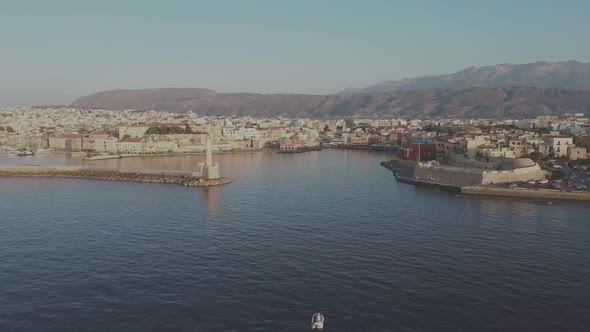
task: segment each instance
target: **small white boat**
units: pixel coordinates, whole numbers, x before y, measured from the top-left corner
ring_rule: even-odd
[[[34,155],[34,152],[33,152],[29,150],[24,150],[17,153],[18,156],[29,156]]]
[[[37,154],[47,154],[52,152],[52,149],[38,149],[34,152]]]
[[[323,331],[324,321],[324,316],[320,313],[319,312],[315,314],[312,317],[311,323],[312,331],[317,332],[321,332]]]

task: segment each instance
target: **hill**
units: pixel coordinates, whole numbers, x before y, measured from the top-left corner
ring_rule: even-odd
[[[288,94],[220,93],[207,89],[179,89],[171,88],[163,89],[117,90],[107,91],[79,98],[73,104],[83,108],[101,108],[117,110],[129,109],[180,112],[192,111],[201,115],[213,115],[310,117],[319,118],[360,116],[365,117],[421,116],[513,118],[521,118],[552,114],[558,115],[570,112],[581,112],[590,113],[590,90],[577,90],[530,88],[513,88],[471,87],[465,88],[406,90],[383,93],[365,93],[335,96]]]

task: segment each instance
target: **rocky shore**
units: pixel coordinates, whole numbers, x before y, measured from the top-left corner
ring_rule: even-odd
[[[190,173],[177,172],[153,171],[146,172],[136,171],[121,171],[113,169],[95,169],[80,167],[51,167],[29,166],[15,166],[13,167],[0,167],[0,177],[4,176],[15,177],[39,177],[62,178],[74,178],[100,180],[132,182],[155,183],[177,184],[189,187],[196,187],[215,186],[227,184],[231,182],[229,178],[206,179],[194,175]]]

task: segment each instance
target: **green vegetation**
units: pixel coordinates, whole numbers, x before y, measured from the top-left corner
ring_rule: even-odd
[[[347,128],[353,128],[354,126],[354,120],[350,119],[346,119],[345,122]]]
[[[156,134],[157,135],[178,134],[193,134],[193,131],[188,125],[183,128],[175,126],[165,126],[151,127],[146,131],[146,135],[152,135]]]
[[[451,136],[462,132],[466,132],[465,127],[461,126],[440,126],[428,125],[430,126],[426,126],[422,129],[428,132],[436,132],[437,136],[442,134],[447,135],[451,135]]]
[[[517,126],[513,124],[509,124],[511,125],[498,125],[490,126],[488,129],[502,130],[503,129],[508,131],[522,129]]]

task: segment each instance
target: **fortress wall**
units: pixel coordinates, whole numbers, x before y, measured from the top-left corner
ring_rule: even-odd
[[[512,182],[526,181],[532,179],[538,180],[539,179],[543,179],[547,177],[547,172],[543,170],[536,164],[534,166],[519,168],[514,170],[506,171],[487,171],[483,172],[483,177],[482,184],[494,184]]]
[[[452,168],[434,167],[416,167],[414,174],[414,179],[434,182],[451,185],[462,186],[472,186],[482,184],[482,172],[475,172],[468,170],[464,170]]]

